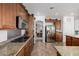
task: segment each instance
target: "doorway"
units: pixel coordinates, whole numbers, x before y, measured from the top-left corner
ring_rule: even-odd
[[[38,42],[39,41],[46,43],[45,42],[45,17],[43,16],[36,16],[36,19],[34,21],[34,43]]]

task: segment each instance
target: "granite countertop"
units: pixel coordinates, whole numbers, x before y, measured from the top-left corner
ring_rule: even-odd
[[[23,36],[19,36],[15,38],[12,38],[12,39],[2,42],[0,42],[0,56],[14,56],[18,51],[21,47],[22,45],[23,47],[23,45],[28,39],[26,41],[22,42],[12,42],[12,41],[17,39],[18,38]]]
[[[14,42],[16,43],[12,42],[10,42],[5,45],[0,46],[0,56],[12,56],[17,53],[17,52],[21,47],[24,43],[25,42]]]
[[[79,38],[79,35],[65,35],[68,36]]]
[[[58,51],[61,56],[79,56],[79,47],[77,46],[55,46],[56,50]]]

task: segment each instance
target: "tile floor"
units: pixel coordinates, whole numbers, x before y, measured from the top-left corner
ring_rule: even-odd
[[[31,54],[31,56],[57,56],[57,52],[55,48],[53,47],[56,46],[62,46],[64,44],[60,43],[55,42],[57,43],[47,43],[39,42],[39,41],[35,43],[33,50]]]

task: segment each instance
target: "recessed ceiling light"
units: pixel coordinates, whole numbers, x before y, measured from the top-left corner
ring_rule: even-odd
[[[50,9],[54,9],[54,7],[50,7]]]

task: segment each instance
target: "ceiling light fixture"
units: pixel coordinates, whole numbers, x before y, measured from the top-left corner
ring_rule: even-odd
[[[50,13],[51,19],[54,18],[55,18],[54,7],[50,7],[49,10],[50,8]]]
[[[54,7],[50,7],[50,9],[54,9]]]

